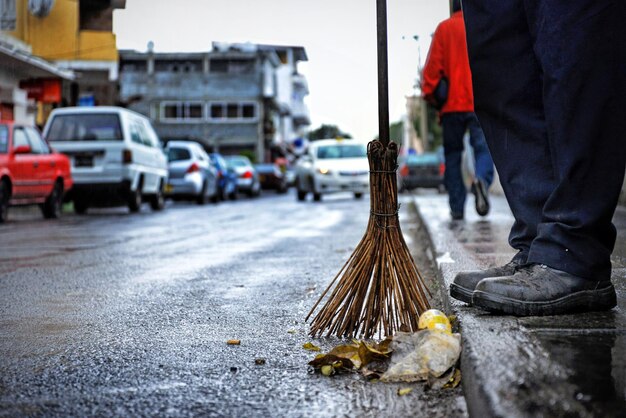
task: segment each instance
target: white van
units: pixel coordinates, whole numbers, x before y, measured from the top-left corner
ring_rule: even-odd
[[[73,107],[54,109],[50,115],[44,129],[44,136],[55,150],[67,155],[71,161],[71,169],[74,185],[67,195],[66,200],[73,200],[75,211],[80,214],[85,213],[89,206],[110,206],[126,204],[132,213],[139,211],[143,197],[149,201],[153,210],[161,210],[164,206],[164,191],[168,174],[167,160],[158,137],[147,118],[140,114],[123,108],[122,107]]]

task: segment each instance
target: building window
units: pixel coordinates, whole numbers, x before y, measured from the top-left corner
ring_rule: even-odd
[[[254,104],[243,104],[242,107],[242,116],[244,119],[255,118],[255,108]]]
[[[155,59],[155,72],[182,73],[187,73],[202,72],[203,65],[201,60],[196,60],[192,59],[186,60],[162,59]]]
[[[165,121],[199,121],[203,119],[203,106],[201,102],[178,102],[173,101],[169,102],[161,102],[161,119]]]
[[[209,105],[209,119],[215,121],[229,122],[230,121],[255,121],[257,118],[257,104],[252,102],[211,102]]]
[[[220,119],[224,118],[224,108],[223,104],[211,104],[210,107],[210,118],[213,119]]]
[[[147,64],[146,60],[125,60],[120,62],[120,67],[122,72],[147,72]]]
[[[219,59],[211,59],[210,64],[210,73],[246,74],[254,72],[254,60],[250,59],[227,59],[221,58]]]
[[[238,118],[239,116],[239,110],[240,106],[237,104],[233,103],[229,103],[226,105],[227,113],[227,118],[232,119]]]

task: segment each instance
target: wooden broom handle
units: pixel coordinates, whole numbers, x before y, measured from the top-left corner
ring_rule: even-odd
[[[388,97],[388,83],[387,30],[387,21],[386,0],[377,0],[377,49],[378,71],[378,99],[379,121],[379,139],[386,148],[389,142],[389,120]]]

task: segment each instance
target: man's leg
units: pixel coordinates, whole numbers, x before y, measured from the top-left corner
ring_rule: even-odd
[[[557,184],[547,200],[543,210],[543,217],[530,250],[529,261],[542,264],[591,280],[609,280],[611,272],[610,256],[615,242],[616,232],[611,222],[624,178],[626,155],[626,7],[623,0],[571,0],[565,1],[525,0],[529,25],[536,53],[543,71],[543,96],[551,157]]]
[[[532,48],[532,41],[524,15],[523,0],[464,0],[463,5],[470,65],[472,73],[475,109],[484,133],[504,191],[515,219],[508,241],[518,252],[509,263],[482,271],[459,272],[450,288],[451,297],[470,303],[477,284],[486,278],[512,275],[526,261],[531,244],[535,237],[544,204],[555,185],[552,170],[542,103],[541,72]]]
[[[478,283],[471,298],[475,305],[491,310],[518,315],[547,315],[611,309],[616,303],[616,292],[610,281],[611,267],[610,257],[615,241],[616,233],[611,221],[623,181],[626,162],[626,142],[623,137],[626,127],[623,111],[626,106],[625,76],[626,72],[626,3],[620,0],[571,0],[564,2],[549,0],[524,0],[525,10],[535,52],[543,72],[543,99],[550,152],[556,185],[546,201],[536,237],[531,245],[528,258],[529,265],[510,276],[485,279]]]
[[[463,150],[463,138],[465,130],[464,113],[447,113],[442,116],[443,135],[445,163],[446,167],[444,177],[444,181],[448,192],[451,214],[454,219],[463,219],[465,202],[467,191],[462,177],[461,166],[461,162]]]
[[[519,251],[518,259],[525,259],[536,235],[545,202],[555,186],[542,102],[542,77],[540,68],[532,48],[532,41],[524,14],[523,0],[463,0],[463,8],[466,25],[468,49],[473,81],[475,108],[508,201],[515,219],[509,238],[510,245]]]

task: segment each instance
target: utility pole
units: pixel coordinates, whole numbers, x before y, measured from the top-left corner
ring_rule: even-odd
[[[417,83],[420,88],[419,104],[420,106],[420,135],[422,143],[422,149],[425,150],[427,149],[428,141],[428,124],[427,103],[421,95],[421,79],[422,75],[421,54],[421,49],[418,42],[418,49]],[[413,38],[419,42],[419,38],[416,34]]]

